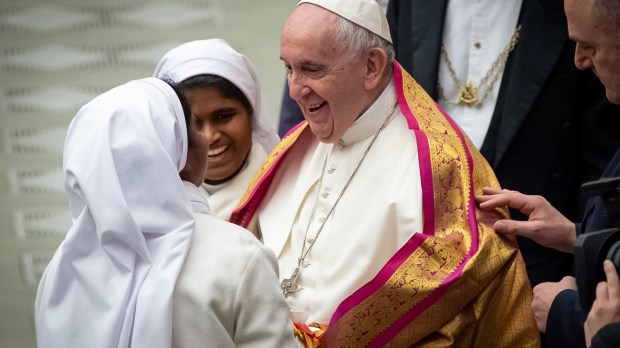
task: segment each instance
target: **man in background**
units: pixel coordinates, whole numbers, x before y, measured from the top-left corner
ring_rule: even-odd
[[[575,277],[564,277],[559,283],[551,282],[543,283],[534,288],[534,300],[532,304],[539,329],[543,334],[543,347],[583,347],[590,344],[590,339],[602,327],[601,339],[613,333],[618,334],[618,325],[605,326],[605,324],[616,322],[620,316],[619,304],[620,292],[616,271],[607,262],[605,269],[609,285],[601,283],[597,292],[597,298],[587,319],[584,339],[584,321],[587,315],[580,306]],[[572,253],[577,234],[592,232],[614,227],[601,197],[589,198],[582,223],[576,225],[558,211],[541,196],[525,195],[516,191],[485,189],[487,195],[478,198],[481,208],[490,210],[506,206],[518,209],[529,217],[529,221],[500,220],[494,224],[495,230],[506,234],[526,237],[539,244]],[[565,0],[565,9],[568,20],[568,31],[570,38],[576,42],[574,60],[576,67],[581,70],[591,69],[604,85],[606,97],[614,104],[620,104],[620,2],[616,0]],[[613,177],[620,176],[620,146],[603,173],[602,177]],[[592,342],[599,340],[595,336]],[[620,120],[620,115],[614,116]],[[617,346],[617,339],[613,344]]]
[[[462,0],[390,0],[387,15],[398,61],[447,112],[472,140],[493,168],[502,187],[530,194],[542,195],[563,214],[570,219],[578,219],[581,215],[580,184],[598,178],[620,144],[620,108],[606,101],[602,85],[591,71],[580,71],[572,64],[575,47],[569,40],[562,0],[490,0],[473,2]],[[531,285],[547,281],[558,281],[571,272],[573,255],[537,244],[526,238],[519,237],[518,241],[525,260]],[[527,217],[512,210],[511,217],[522,220]]]

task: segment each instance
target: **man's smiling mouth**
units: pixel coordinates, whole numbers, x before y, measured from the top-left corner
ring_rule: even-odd
[[[326,104],[326,102],[322,102],[322,103],[307,105],[307,107],[310,112],[314,112],[318,110]]]

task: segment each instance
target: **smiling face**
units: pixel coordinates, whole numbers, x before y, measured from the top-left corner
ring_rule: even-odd
[[[617,24],[606,27],[593,15],[591,1],[579,0],[565,0],[565,10],[568,21],[569,37],[576,42],[575,55],[575,64],[579,70],[590,68],[605,86],[607,98],[614,104],[620,104],[620,36]]]
[[[365,84],[366,67],[365,62],[366,54],[350,59],[334,38],[338,25],[339,17],[333,13],[311,4],[300,4],[288,19],[281,34],[280,54],[286,68],[291,98],[298,103],[313,133],[321,142],[330,143],[338,141],[354,122],[375,100]]]
[[[229,180],[241,169],[252,146],[251,115],[241,102],[233,98],[226,98],[215,88],[196,88],[185,91],[189,102],[192,114],[196,119],[199,129],[203,130],[208,140],[209,147],[207,159],[208,163],[205,182],[211,184],[218,184]]]

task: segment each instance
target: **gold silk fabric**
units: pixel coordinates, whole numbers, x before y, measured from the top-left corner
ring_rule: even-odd
[[[406,118],[418,145],[423,194],[424,226],[422,233],[414,233],[410,240],[388,262],[374,279],[341,303],[324,333],[305,340],[315,346],[346,347],[540,347],[540,339],[531,307],[532,295],[523,260],[514,239],[498,235],[489,227],[478,221],[481,213],[475,205],[473,197],[482,193],[482,187],[500,187],[490,166],[469,140],[404,69],[394,62],[394,78],[400,110]],[[308,131],[304,123],[296,129],[276,147],[253,182],[230,221],[246,226],[266,192],[278,165],[301,132]],[[508,216],[505,210],[498,213]],[[298,334],[305,332],[298,327]]]

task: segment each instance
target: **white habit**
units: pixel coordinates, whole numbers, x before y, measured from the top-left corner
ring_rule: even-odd
[[[264,246],[247,230],[209,215],[207,206],[196,186],[188,182],[184,182],[188,195],[192,201],[196,223],[192,243],[175,287],[173,301],[172,341],[174,347],[296,347],[287,306],[279,288],[277,270],[277,261],[273,252]]]

